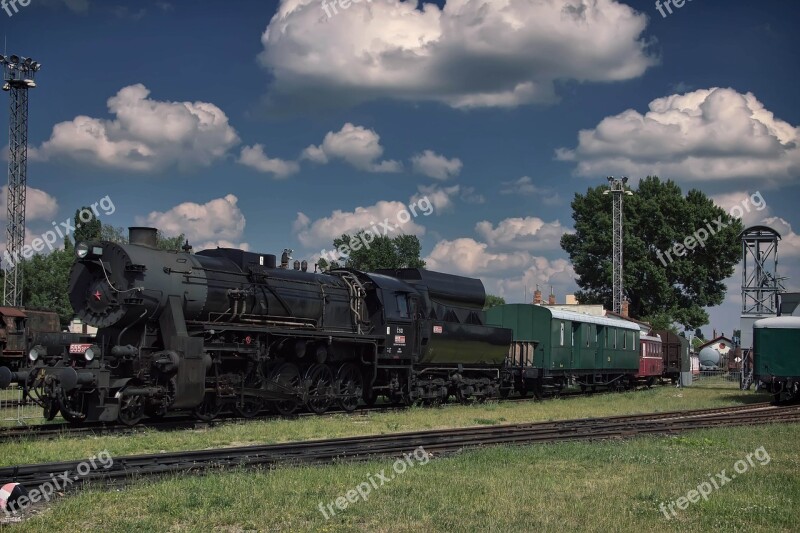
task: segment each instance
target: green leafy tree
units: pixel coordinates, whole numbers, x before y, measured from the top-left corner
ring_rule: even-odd
[[[101,236],[102,228],[102,223],[94,214],[91,208],[85,206],[75,211],[74,224],[75,225],[74,236],[75,242],[99,240]],[[83,219],[80,217],[83,213]]]
[[[401,268],[425,268],[425,262],[420,258],[421,246],[418,237],[411,235],[400,235],[395,237],[379,236],[367,244],[368,239],[364,239],[365,233],[362,231],[352,236],[345,234],[333,241],[333,248],[347,253],[343,262],[335,261],[328,261],[321,257],[317,264],[324,270],[342,267],[365,271],[373,271],[378,269]]]
[[[662,325],[676,323],[692,329],[708,323],[708,314],[703,308],[722,304],[725,294],[724,280],[731,275],[740,255],[740,244],[737,238],[742,229],[741,222],[728,214],[699,190],[690,190],[685,197],[680,188],[670,180],[663,182],[658,177],[648,177],[641,181],[633,196],[626,196],[624,202],[624,286],[631,316]],[[577,281],[581,289],[576,295],[581,302],[600,304],[610,308],[612,304],[612,199],[602,193],[608,190],[607,185],[588,189],[586,195],[576,194],[572,204],[575,233],[562,236],[561,246],[569,255],[578,276]],[[684,242],[702,229],[709,235],[701,247],[694,243],[693,249],[677,254],[673,247]]]
[[[506,303],[504,298],[502,297],[490,294],[487,294],[484,306],[484,310],[497,306],[502,305]]]
[[[186,237],[182,232],[179,236],[170,237],[166,236],[159,230],[157,234],[157,245],[159,249],[164,250],[169,250],[180,251],[182,247],[186,241]]]
[[[700,339],[702,340],[706,339],[705,338],[702,332],[701,328],[696,328],[694,333],[695,337]]]
[[[29,259],[22,262],[23,276],[23,301],[26,307],[47,309],[54,311],[59,315],[62,327],[66,327],[70,322],[74,313],[68,297],[69,275],[74,259],[74,247],[69,239],[66,238],[64,248],[56,250],[48,254],[38,254]]]
[[[122,227],[116,227],[109,224],[102,224],[100,240],[113,242],[120,243],[127,243],[127,231]]]
[[[157,245],[159,249],[166,250],[181,250],[187,239],[183,233],[173,237],[167,236],[159,230],[157,234]],[[116,227],[107,224],[103,224],[100,234],[102,240],[126,244],[128,242],[127,231],[124,227]]]

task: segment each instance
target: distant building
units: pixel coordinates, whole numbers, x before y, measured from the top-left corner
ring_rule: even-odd
[[[700,361],[701,369],[706,370],[723,368],[727,365],[728,359],[734,355],[735,344],[732,340],[724,336],[718,336],[713,339],[706,342],[698,347],[697,351]]]
[[[80,319],[74,318],[70,323],[68,328],[70,333],[75,333],[92,335],[96,335],[97,331],[97,328],[83,323]]]

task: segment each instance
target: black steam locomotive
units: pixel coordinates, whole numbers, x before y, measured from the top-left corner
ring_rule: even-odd
[[[288,415],[302,405],[319,414],[336,405],[345,410],[355,409],[361,400],[371,404],[380,394],[397,403],[444,400],[452,394],[465,401],[507,394],[511,386],[502,369],[512,337],[511,330],[484,325],[484,288],[480,280],[415,269],[368,273],[345,269],[322,273],[307,272],[306,265],[283,258],[279,266],[276,256],[220,247],[195,253],[157,250],[155,228],[130,228],[129,244],[106,242],[78,243],[70,281],[70,300],[80,320],[99,329],[94,343],[72,343],[67,355],[61,350],[36,345],[28,356],[33,365],[15,372],[0,367],[0,389],[16,381],[43,405],[47,418],[60,412],[68,421],[119,421],[133,425],[145,416],[158,417],[169,411],[191,411],[200,419],[210,419],[229,409],[247,418],[267,408]]]

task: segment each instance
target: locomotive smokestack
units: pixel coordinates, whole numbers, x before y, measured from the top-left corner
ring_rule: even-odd
[[[153,248],[157,248],[157,229],[148,227],[129,227],[129,243]]]

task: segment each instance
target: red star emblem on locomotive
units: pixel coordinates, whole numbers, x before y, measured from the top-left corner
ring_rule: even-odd
[[[102,293],[98,290],[97,289],[93,295],[95,299],[95,300],[100,301],[101,299]]]

